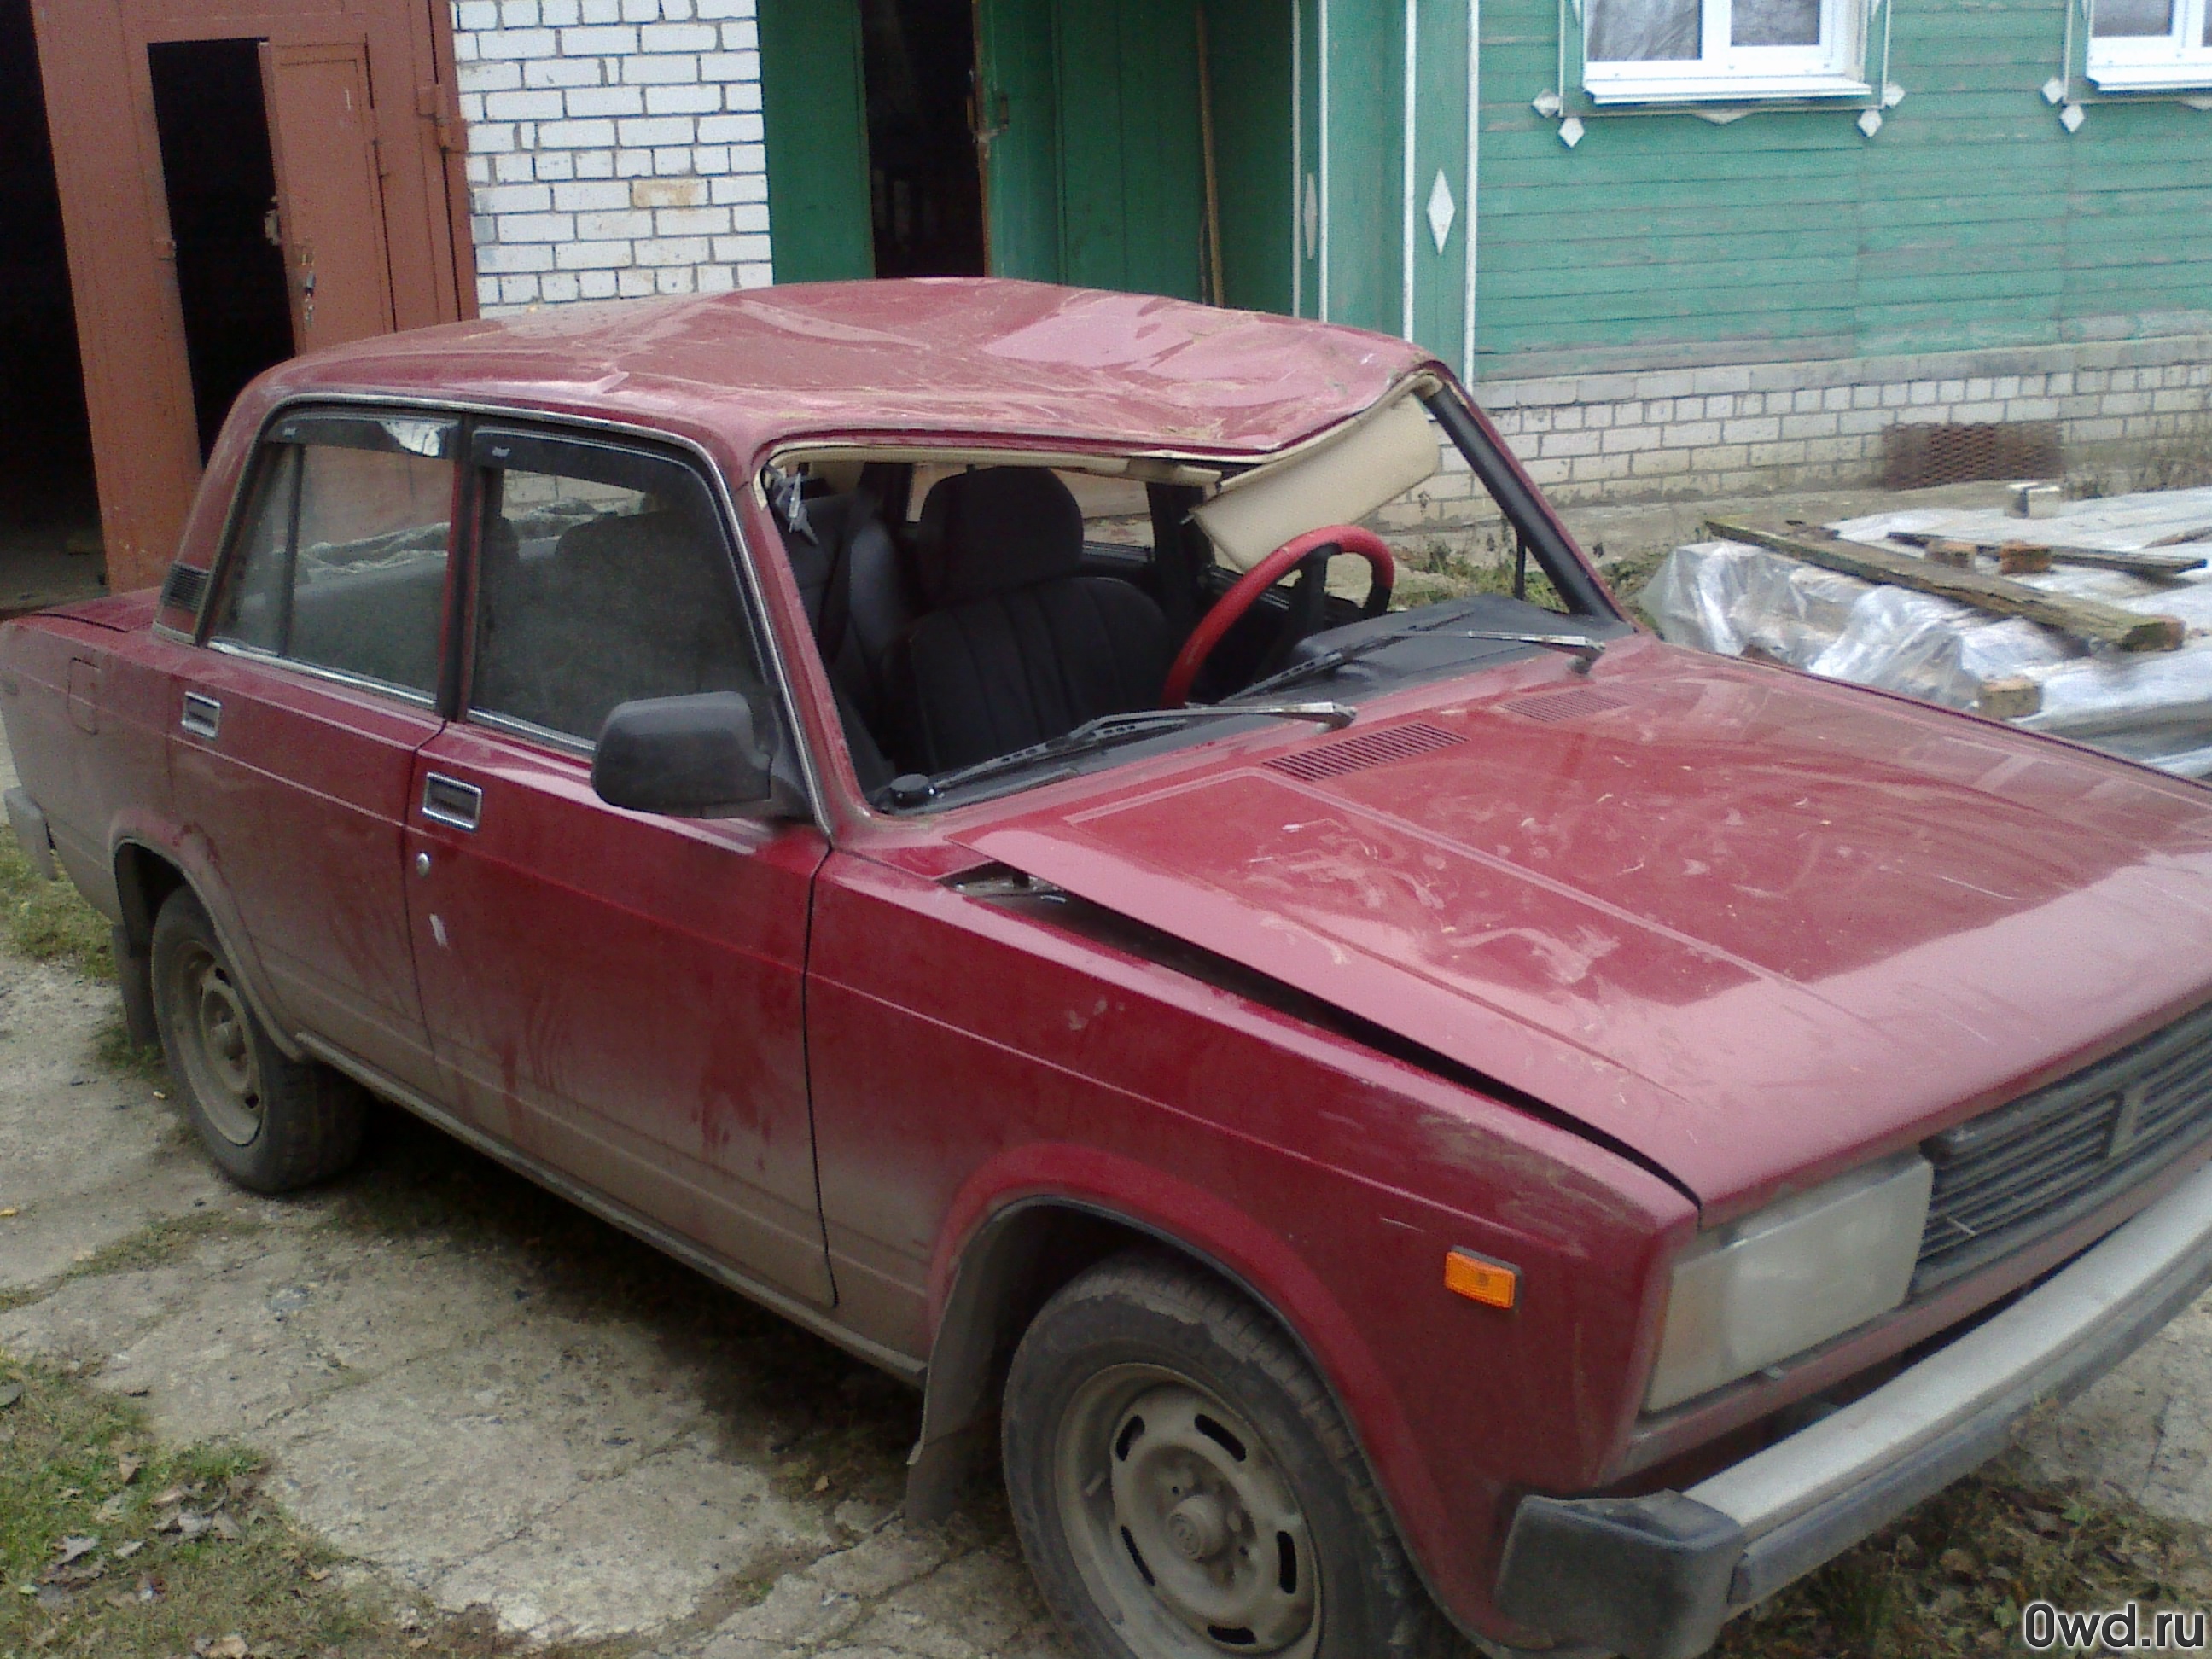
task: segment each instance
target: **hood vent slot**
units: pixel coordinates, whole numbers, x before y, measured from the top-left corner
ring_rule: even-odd
[[[1501,705],[1504,710],[1544,723],[1560,723],[1629,706],[1627,699],[1595,688],[1586,687],[1521,698]]]
[[[1374,767],[1394,763],[1463,743],[1465,738],[1433,725],[1418,721],[1364,733],[1266,762],[1267,768],[1304,781],[1313,782]]]

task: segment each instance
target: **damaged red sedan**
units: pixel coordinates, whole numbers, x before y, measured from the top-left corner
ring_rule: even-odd
[[[7,801],[16,834],[112,919],[133,1033],[161,1044],[210,1155],[237,1182],[276,1192],[343,1169],[372,1095],[395,1103],[924,1390],[908,1511],[941,1514],[994,1437],[1029,1559],[1079,1649],[1116,1659],[1419,1654],[1463,1632],[1505,1648],[1682,1659],[1747,1607],[1997,1450],[2027,1415],[2110,1367],[2212,1279],[2212,800],[2197,787],[1971,717],[1664,645],[1634,627],[1449,370],[1412,344],[1313,323],[1003,282],[833,285],[550,312],[364,342],[283,366],[240,399],[163,589],[51,611],[0,634],[0,702],[23,784]]]

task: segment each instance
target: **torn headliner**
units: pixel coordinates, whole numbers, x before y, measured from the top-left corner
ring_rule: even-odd
[[[985,434],[1146,450],[1251,456],[1282,449],[1358,414],[1429,358],[1415,345],[1346,327],[1137,295],[1073,289],[1001,279],[926,279],[813,284],[663,300],[569,306],[368,339],[296,360],[272,372],[265,393],[366,392],[526,404],[710,431],[741,457],[793,439],[840,434]]]

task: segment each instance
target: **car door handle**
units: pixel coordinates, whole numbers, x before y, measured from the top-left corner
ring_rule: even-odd
[[[210,740],[216,738],[220,728],[222,705],[217,699],[200,693],[188,691],[184,694],[179,724],[181,730],[196,736]]]
[[[422,799],[422,815],[432,821],[466,831],[474,831],[480,823],[483,793],[481,788],[441,774],[426,773]]]

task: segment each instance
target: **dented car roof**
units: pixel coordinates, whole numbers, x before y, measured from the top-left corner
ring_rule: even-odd
[[[704,428],[743,455],[790,439],[819,434],[999,434],[1072,443],[1227,454],[1264,453],[1297,441],[1359,412],[1429,357],[1418,346],[1361,331],[1140,295],[1080,291],[1012,280],[960,278],[824,283],[665,300],[569,306],[362,340],[282,366],[263,384],[266,392],[372,392],[530,405]]]

